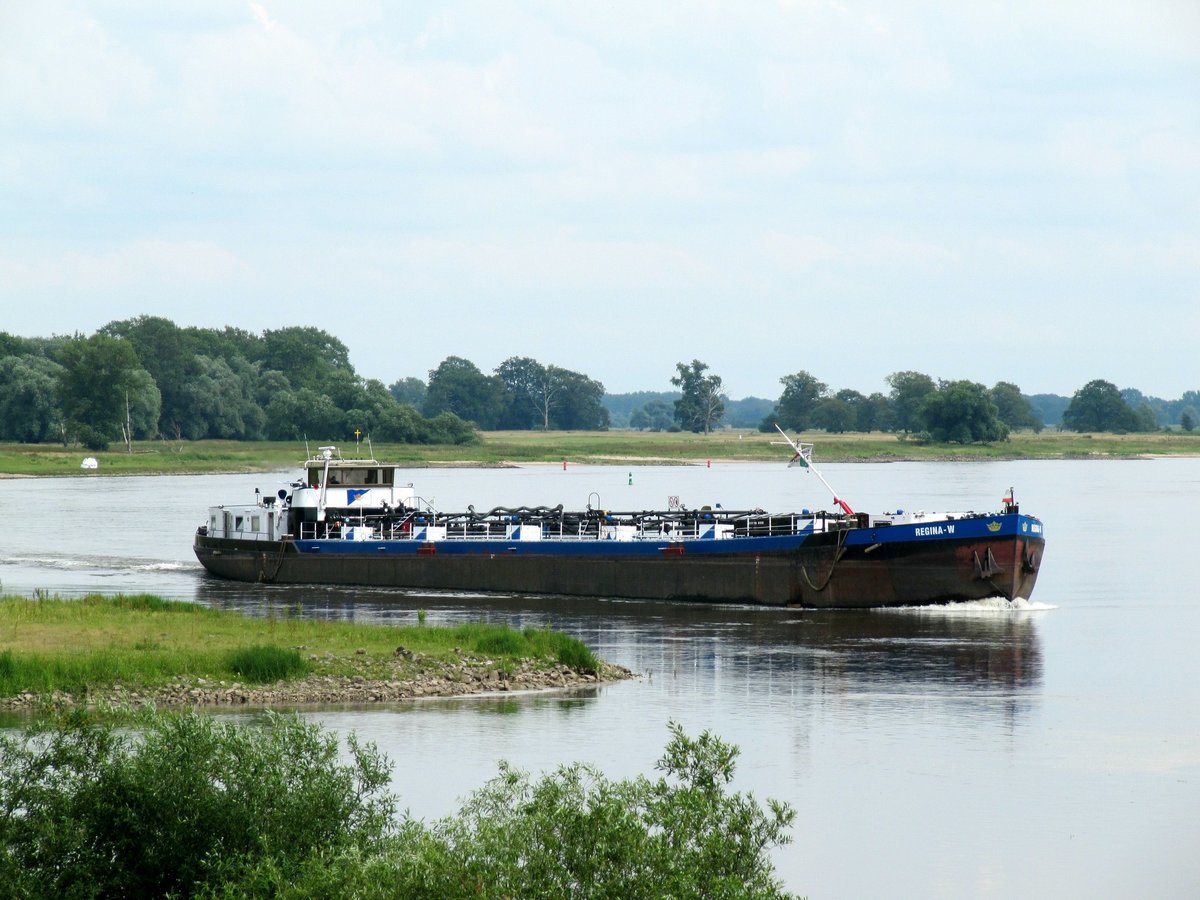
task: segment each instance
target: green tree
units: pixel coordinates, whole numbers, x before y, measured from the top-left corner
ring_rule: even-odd
[[[351,435],[361,431],[361,436],[356,436],[357,441],[362,435],[377,437],[377,427],[384,419],[390,410],[396,409],[398,405],[382,382],[376,379],[361,380],[356,378],[356,383],[348,390],[339,391],[333,398],[334,405],[342,410],[340,433]]]
[[[1154,431],[1161,425],[1166,425],[1169,421],[1169,404],[1161,398],[1146,395],[1141,391],[1135,388],[1125,388],[1120,391],[1122,397],[1130,408],[1135,411],[1135,430],[1140,431]],[[1143,410],[1144,406],[1148,412],[1149,416]]]
[[[913,371],[900,371],[887,376],[886,381],[891,388],[890,397],[894,418],[894,428],[906,433],[921,430],[921,411],[926,397],[936,391],[937,387],[932,378],[927,375]]]
[[[1191,432],[1195,428],[1197,420],[1197,413],[1195,408],[1188,406],[1180,414],[1180,424],[1182,429],[1187,432]]]
[[[436,369],[430,371],[423,412],[427,418],[432,418],[444,412],[450,412],[465,421],[474,422],[477,427],[488,430],[498,427],[503,408],[503,386],[498,379],[485,375],[470,361],[461,357],[451,356],[443,360]]]
[[[252,365],[241,359],[234,361],[243,371],[239,374],[226,360],[197,355],[191,361],[192,374],[177,396],[173,426],[177,435],[192,440],[210,438],[247,440],[261,438],[265,416],[254,396],[254,370]]]
[[[660,400],[651,400],[632,412],[629,421],[630,427],[642,430],[665,431],[671,428],[675,421],[672,407]]]
[[[803,431],[814,427],[814,414],[819,405],[827,398],[827,385],[817,379],[806,371],[801,371],[782,377],[780,381],[784,388],[771,416],[764,420],[759,429],[765,431],[773,431],[776,424],[786,430]]]
[[[0,439],[38,443],[56,439],[62,418],[57,401],[57,381],[61,367],[53,361],[40,356],[25,355],[0,357]]]
[[[868,432],[875,431],[892,431],[895,427],[895,419],[891,402],[889,398],[880,392],[874,392],[867,398],[858,411],[858,427],[860,431]]]
[[[262,337],[242,329],[227,326],[220,330],[209,328],[188,327],[181,329],[184,340],[185,352],[188,356],[203,355],[213,359],[223,359],[232,366],[235,360],[242,359],[255,364],[261,372],[270,368],[265,362],[265,343]]]
[[[330,383],[338,375],[354,378],[354,370],[350,363],[348,349],[341,341],[317,327],[293,327],[264,331],[262,339],[262,363],[264,369],[272,369],[283,373],[294,388],[308,388],[327,395],[331,394]]]
[[[722,380],[718,375],[705,375],[709,367],[697,359],[690,364],[677,363],[677,375],[670,379],[671,384],[681,390],[682,396],[675,403],[675,417],[681,428],[694,432],[708,434],[718,425],[724,413],[724,400]]]
[[[255,368],[257,375],[254,381],[254,399],[264,410],[274,397],[280,393],[292,391],[292,387],[286,376],[281,372],[274,370],[260,370],[256,363]]]
[[[420,444],[429,443],[429,425],[416,409],[406,404],[394,404],[391,408],[383,411],[372,427],[371,437],[376,440],[399,443]]]
[[[1035,412],[1029,401],[1021,392],[1017,385],[1007,382],[998,382],[990,391],[992,401],[996,406],[1000,420],[1012,430],[1029,428],[1039,434],[1045,425]]]
[[[380,416],[385,410],[393,408],[398,405],[388,388],[379,379],[368,379],[363,382],[362,397],[365,408],[372,417]]]
[[[248,361],[245,357],[236,356],[227,360],[228,366],[239,382],[239,396],[238,401],[241,411],[242,430],[239,435],[242,440],[262,440],[265,436],[265,411],[258,397],[261,389],[260,384],[262,377],[260,373],[259,364]]]
[[[420,379],[415,377],[407,377],[398,380],[387,388],[397,403],[405,404],[418,409],[423,405],[426,392],[426,383]]]
[[[1136,430],[1137,422],[1134,412],[1122,397],[1115,385],[1101,378],[1090,382],[1074,394],[1062,417],[1063,428],[1078,432],[1107,432],[1124,433]]]
[[[128,341],[97,333],[89,338],[77,337],[66,342],[61,349],[59,362],[62,366],[57,379],[59,404],[67,423],[68,431],[94,449],[104,449],[109,441],[117,438],[130,410],[129,404],[148,401],[144,392],[145,382],[135,374],[141,369],[136,353]]]
[[[161,423],[156,423],[152,433],[178,433],[181,428],[185,392],[195,374],[194,355],[188,347],[184,332],[170,320],[161,317],[144,315],[136,318],[111,322],[100,329],[100,333],[128,341],[134,348],[141,366],[149,372],[160,392]]]
[[[1046,426],[1057,427],[1062,426],[1062,416],[1070,402],[1070,398],[1053,394],[1034,394],[1027,397],[1035,416],[1041,420]]]
[[[0,331],[0,358],[11,356],[20,357],[31,355],[40,355],[36,339],[25,338]]]
[[[835,433],[842,433],[856,430],[857,416],[854,407],[847,401],[838,397],[832,397],[821,402],[813,412],[811,419],[813,425],[828,432]]]
[[[328,397],[306,387],[295,391],[284,391],[276,394],[267,405],[265,428],[268,440],[301,440],[308,438],[319,442],[348,440],[351,436],[345,425],[343,414]]]
[[[867,397],[858,391],[851,389],[843,389],[836,392],[834,399],[843,402],[849,407],[851,418],[846,427],[845,431],[863,431],[868,430],[860,420],[866,420],[871,416],[867,407],[869,402]]]
[[[527,429],[535,427],[549,429],[551,410],[556,406],[563,388],[562,380],[556,376],[556,367],[547,367],[531,357],[509,357],[496,368],[495,375],[504,387],[504,408],[500,420],[500,427],[508,429]]]
[[[635,409],[642,407],[651,400],[656,400],[671,405],[682,395],[678,392],[672,391],[640,391],[632,393],[616,394],[606,394],[602,401],[610,414],[610,422],[612,427],[623,428],[629,426],[629,418]]]
[[[986,387],[966,380],[941,382],[937,390],[926,395],[920,414],[922,423],[935,441],[961,443],[1002,441],[1008,439],[1008,427],[999,419],[997,409]]]
[[[159,433],[158,428],[161,416],[161,396],[156,384],[149,372],[139,367],[132,372],[125,396],[125,414],[124,433],[127,440],[155,438]]]
[[[1151,432],[1158,429],[1157,417],[1153,408],[1147,403],[1141,403],[1134,411],[1134,430],[1140,432]]]
[[[1194,428],[1197,421],[1197,410],[1200,410],[1200,391],[1187,390],[1171,406],[1174,421],[1182,424],[1183,413],[1190,413]]]
[[[609,413],[603,404],[604,384],[581,373],[553,366],[549,366],[549,376],[556,385],[555,404],[550,421],[551,427],[564,430],[606,430],[609,426]]]

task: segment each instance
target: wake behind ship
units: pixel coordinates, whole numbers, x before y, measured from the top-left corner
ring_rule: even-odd
[[[1044,548],[1043,522],[1020,511],[1010,492],[999,513],[857,513],[835,495],[836,512],[769,513],[760,509],[737,511],[712,508],[625,512],[588,508],[573,513],[560,506],[518,506],[450,513],[436,510],[399,478],[400,468],[370,459],[343,459],[334,447],[325,447],[304,466],[304,479],[248,506],[211,506],[207,523],[197,529],[193,549],[205,569],[215,576],[247,582],[380,586],[417,589],[752,603],[827,608],[860,608],[930,604],[995,597],[1028,599],[1035,584]],[[822,477],[811,466],[811,445],[795,445],[793,462]]]

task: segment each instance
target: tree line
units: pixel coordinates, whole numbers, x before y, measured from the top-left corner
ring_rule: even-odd
[[[144,316],[109,323],[90,336],[16,337],[0,331],[0,440],[37,443],[62,441],[104,450],[110,442],[140,439],[344,440],[356,431],[382,441],[406,443],[467,443],[478,439],[477,429],[605,430],[612,425],[639,429],[707,432],[723,426],[838,432],[894,431],[940,442],[999,441],[1016,429],[1039,430],[1052,421],[1074,431],[1136,432],[1176,423],[1190,432],[1200,420],[1200,392],[1190,391],[1177,401],[1162,401],[1099,379],[1088,383],[1071,398],[1023,394],[1015,383],[1000,382],[990,388],[967,380],[938,380],[914,370],[887,376],[888,391],[866,395],[851,389],[834,390],[805,370],[783,376],[779,398],[730,400],[719,377],[703,361],[679,362],[669,380],[675,391],[608,396],[602,383],[582,373],[526,357],[510,357],[488,374],[464,357],[448,356],[423,379],[407,375],[388,385],[356,374],[344,343],[319,328],[292,326],[256,334],[235,328],[180,327],[164,317]]]
[[[781,377],[782,394],[757,426],[764,432],[778,427],[799,431],[819,430],[833,433],[878,431],[896,432],[940,443],[1003,442],[1013,430],[1041,431],[1046,423],[1029,398],[1012,382],[999,382],[991,388],[968,380],[935,380],[927,374],[904,370],[887,376],[888,393],[877,392],[868,396],[851,389],[834,390],[805,370]],[[677,375],[670,380],[681,392],[670,408],[662,399],[652,398],[629,415],[630,427],[657,429],[674,427],[706,433],[722,424],[727,402],[720,379],[700,360],[677,364]],[[1061,426],[1077,432],[1147,432],[1159,428],[1159,415],[1140,391],[1120,391],[1111,382],[1095,379],[1076,392],[1061,411]],[[1196,426],[1200,392],[1187,392],[1179,403],[1179,424],[1189,432]]]
[[[465,443],[478,439],[474,426],[449,411],[428,415],[397,400],[381,382],[356,375],[346,347],[336,338],[314,327],[288,327],[256,334],[239,329],[181,328],[163,317],[143,316],[109,323],[94,334],[23,339],[0,332],[0,439],[33,443],[51,442],[80,443],[91,449],[106,449],[113,440],[170,439],[298,440],[310,437],[320,440],[362,432],[381,440],[409,443]]]
[[[356,374],[344,343],[316,327],[287,327],[255,334],[240,329],[181,327],[162,317],[142,316],[109,323],[92,335],[23,338],[0,332],[0,441],[80,443],[92,449],[106,449],[111,442],[147,439],[323,440],[360,432],[377,440],[405,443],[467,443],[478,439],[478,429],[607,429],[603,384],[577,372],[524,357],[509,358],[488,376],[463,357],[449,356],[424,379],[405,377],[388,386]]]

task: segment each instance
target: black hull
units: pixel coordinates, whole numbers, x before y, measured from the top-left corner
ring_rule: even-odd
[[[834,534],[810,537],[801,547],[771,553],[632,557],[620,554],[586,557],[504,553],[342,554],[299,553],[294,542],[240,541],[197,534],[194,549],[201,564],[214,576],[245,582],[350,585],[475,592],[493,592],[788,605],[819,608],[866,608],[933,604],[996,597],[1029,598],[1035,584],[1044,543],[1040,538],[1004,536],[853,547],[838,543]]]

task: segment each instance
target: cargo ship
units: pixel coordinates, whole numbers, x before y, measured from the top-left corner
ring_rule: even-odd
[[[436,509],[401,479],[401,468],[371,459],[345,458],[331,445],[308,458],[302,480],[246,505],[215,505],[194,536],[194,551],[203,567],[215,577],[258,583],[355,585],[411,589],[746,603],[822,608],[866,608],[938,604],[995,597],[1028,599],[1035,585],[1044,549],[1044,529],[1040,519],[1021,513],[1010,489],[998,512],[856,512],[834,492],[834,510],[784,513],[673,505],[658,511],[614,511],[591,506],[577,511],[539,505],[447,512]],[[828,484],[812,464],[811,447],[787,439],[794,452],[790,465],[804,467]]]

